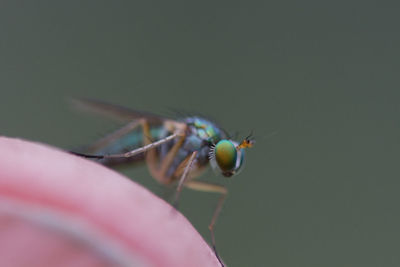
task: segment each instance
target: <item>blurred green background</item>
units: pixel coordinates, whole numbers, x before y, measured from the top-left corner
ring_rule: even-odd
[[[231,132],[243,137],[253,130],[258,139],[255,147],[247,152],[246,166],[242,173],[228,180],[207,172],[205,179],[227,184],[230,194],[217,225],[216,236],[220,253],[229,266],[400,266],[399,159],[400,144],[399,107],[400,64],[399,5],[385,1],[130,1],[2,1],[0,7],[0,134],[30,139],[65,148],[71,148],[88,143],[118,126],[112,121],[71,111],[66,99],[70,97],[91,97],[134,108],[162,113],[172,109],[184,110],[209,115]],[[181,203],[182,211],[204,237],[209,241],[208,225],[218,196],[184,190]],[[150,176],[145,167],[123,171],[161,196],[163,191]],[[262,138],[275,131],[277,135]]]

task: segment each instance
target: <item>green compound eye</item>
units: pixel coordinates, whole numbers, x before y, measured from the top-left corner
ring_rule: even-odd
[[[227,172],[231,171],[235,168],[237,157],[237,152],[236,148],[232,142],[228,140],[220,140],[215,146],[215,158],[218,165],[221,169],[223,172]]]

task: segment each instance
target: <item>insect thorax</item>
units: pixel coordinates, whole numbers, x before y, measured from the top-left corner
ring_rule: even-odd
[[[179,149],[170,167],[167,172],[167,176],[173,176],[179,165],[195,151],[197,151],[196,164],[194,168],[202,169],[203,167],[207,166],[209,159],[210,146],[223,138],[227,138],[225,132],[213,123],[205,119],[198,117],[189,117],[182,120],[187,126],[186,136],[181,147]],[[164,158],[173,146],[178,141],[174,140],[161,146],[160,151],[160,159]],[[164,135],[170,134],[165,131]],[[193,172],[197,171],[193,168]]]

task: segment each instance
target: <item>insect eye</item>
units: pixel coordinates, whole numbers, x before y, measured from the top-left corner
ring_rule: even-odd
[[[227,140],[220,140],[215,146],[215,159],[218,165],[223,172],[227,172],[231,171],[235,168],[237,157],[237,151],[235,146],[231,141]]]

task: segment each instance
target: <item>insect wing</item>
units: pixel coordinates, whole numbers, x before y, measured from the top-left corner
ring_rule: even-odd
[[[150,124],[157,123],[161,123],[168,118],[153,114],[149,112],[139,111],[132,109],[104,102],[99,100],[89,99],[72,99],[71,101],[73,106],[77,109],[105,116],[121,121],[129,121],[141,119],[145,119]]]
[[[88,99],[75,99],[71,101],[75,107],[81,110],[106,116],[121,121],[129,122],[121,128],[109,134],[90,145],[85,147],[81,152],[92,154],[118,154],[127,152],[140,147],[144,145],[144,138],[149,138],[152,142],[157,141],[165,136],[168,132],[172,132],[177,128],[182,128],[182,123],[174,120],[147,112],[140,111],[96,100]],[[144,160],[143,153],[134,157],[128,158],[117,158],[101,160],[101,163],[108,165],[119,165],[122,163],[132,163]],[[148,132],[144,131],[142,121],[148,126]]]

